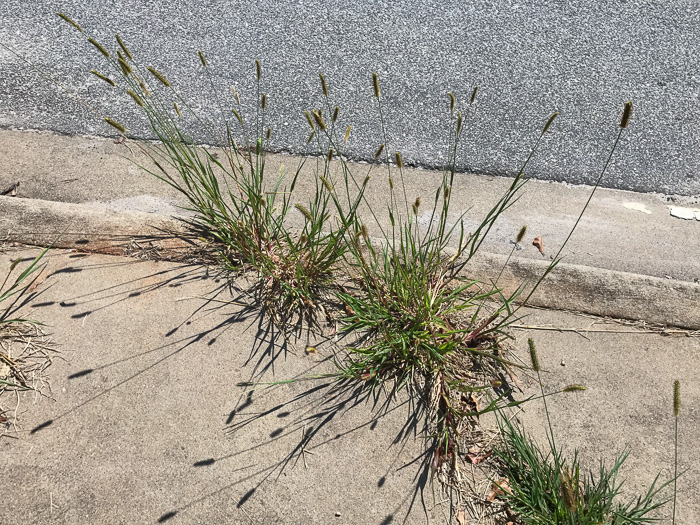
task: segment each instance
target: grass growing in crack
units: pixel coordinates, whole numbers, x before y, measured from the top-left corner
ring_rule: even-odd
[[[644,495],[621,503],[620,491],[624,483],[618,480],[619,471],[630,453],[626,452],[619,455],[609,468],[601,461],[597,474],[592,472],[587,475],[581,471],[578,452],[574,450],[573,457],[567,459],[561,447],[557,445],[553,432],[543,384],[541,379],[539,362],[533,339],[528,340],[533,371],[537,374],[547,421],[548,450],[544,451],[512,419],[499,416],[499,425],[502,436],[502,444],[496,448],[495,452],[501,463],[504,479],[496,484],[503,499],[524,525],[614,525],[651,523],[658,520],[651,513],[668,502],[659,498],[659,494],[671,481],[659,485],[658,474]],[[574,390],[572,386],[562,391]]]
[[[51,363],[50,350],[38,329],[39,322],[18,316],[19,311],[31,298],[31,290],[45,266],[41,262],[49,248],[45,249],[15,276],[15,271],[23,260],[19,258],[13,261],[4,279],[0,285],[0,399],[10,392],[17,393],[28,390],[39,390],[44,383],[43,372]],[[15,422],[8,416],[8,412],[0,404],[0,428],[7,428]]]
[[[255,61],[256,89],[256,109],[254,121],[249,127],[243,117],[240,94],[234,91],[228,110],[214,89],[222,122],[220,126],[202,117],[183,99],[164,73],[138,62],[120,37],[116,35],[117,55],[86,34],[87,41],[97,49],[116,75],[117,80],[96,70],[91,72],[108,84],[107,89],[119,90],[142,108],[159,143],[155,145],[137,144],[153,162],[155,169],[143,168],[182,194],[190,202],[186,209],[194,213],[194,221],[207,237],[214,240],[224,268],[233,270],[252,268],[258,273],[255,296],[283,326],[292,320],[314,322],[333,283],[334,272],[346,252],[345,227],[354,222],[353,217],[362,195],[342,209],[333,206],[333,181],[329,167],[332,161],[332,151],[326,155],[315,176],[315,191],[307,202],[295,202],[295,189],[304,161],[291,173],[271,174],[266,167],[266,152],[272,131],[264,125],[269,96],[262,92],[262,65]],[[198,144],[186,130],[194,127],[203,131],[211,142],[222,147],[224,158],[220,159],[209,149]],[[303,226],[295,232],[289,225],[289,213],[300,213],[304,220]],[[127,127],[110,117],[103,119],[125,137]],[[200,50],[199,59],[213,90],[213,83],[205,55]],[[331,222],[331,210],[341,214],[340,221]],[[59,16],[84,33],[83,29],[64,15]]]

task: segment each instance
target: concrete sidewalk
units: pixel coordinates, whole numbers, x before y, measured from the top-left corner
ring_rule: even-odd
[[[446,523],[447,505],[435,499],[420,470],[421,439],[406,433],[407,407],[394,405],[388,414],[378,418],[367,401],[356,404],[349,393],[336,395],[320,381],[302,382],[256,390],[250,398],[237,383],[251,380],[276,381],[328,372],[333,367],[322,359],[331,354],[331,346],[318,340],[319,355],[305,354],[306,340],[284,346],[253,311],[228,302],[208,302],[202,297],[246,301],[222,287],[224,282],[200,267],[56,250],[50,253],[39,295],[25,310],[26,316],[43,321],[64,357],[49,369],[54,399],[21,397],[19,439],[0,439],[5,476],[0,477],[1,524],[48,523],[346,523],[351,524],[426,523],[422,498],[429,509],[427,523]],[[672,469],[672,381],[679,377],[683,383],[680,440],[681,481],[677,523],[691,525],[700,520],[700,443],[693,438],[698,427],[698,339],[679,335],[659,335],[568,313],[532,310],[522,324],[536,328],[516,329],[516,353],[525,359],[526,337],[536,338],[548,390],[572,383],[586,384],[587,392],[551,398],[555,434],[568,449],[580,448],[584,464],[595,468],[598,457],[608,460],[628,445],[632,453],[623,473],[627,494],[643,491],[660,470],[664,481]],[[526,405],[524,419],[527,429],[542,438],[545,423],[539,404]],[[0,276],[7,270],[11,258],[34,256],[37,250],[9,250],[0,256]],[[525,396],[538,392],[527,376],[521,376]],[[546,326],[579,331],[561,332],[539,329]],[[311,434],[302,452],[302,435]]]

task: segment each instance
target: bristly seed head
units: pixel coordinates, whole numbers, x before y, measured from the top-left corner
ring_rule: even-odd
[[[308,111],[305,111],[305,115],[308,123],[312,130],[315,130],[315,125],[311,116]]]
[[[450,110],[451,114],[453,112],[455,108],[456,100],[454,95],[453,92],[449,92],[450,104]]]
[[[461,112],[462,111],[458,111],[457,124],[456,134],[458,135],[461,133],[463,122],[463,118]]]
[[[88,38],[88,41],[102,53],[106,58],[110,58],[110,54],[99,42],[92,38]]]
[[[334,153],[333,148],[329,148],[327,155],[327,160],[328,162],[332,161]]]
[[[332,122],[334,123],[337,121],[339,113],[339,106],[336,106],[333,113],[332,118]]]
[[[566,508],[571,512],[576,511],[578,507],[577,488],[574,488],[574,483],[569,473],[562,469],[560,479],[560,491]]]
[[[92,73],[99,78],[112,86],[116,85],[114,81],[104,75],[93,69],[91,72]]]
[[[632,101],[626,102],[624,107],[623,114],[620,124],[620,128],[626,129],[628,125],[632,114],[633,106]]]
[[[367,175],[364,180],[363,183],[363,187],[365,187],[368,183],[370,179],[370,175]]]
[[[319,77],[321,82],[322,90],[323,93],[325,97],[328,97],[328,91],[327,84],[325,78],[323,74],[319,72]]]
[[[127,89],[127,92],[132,98],[140,107],[144,107],[144,104],[142,100],[136,93],[129,89]]]
[[[66,15],[60,12],[57,13],[57,17],[58,16],[70,24],[78,30],[78,31],[83,32],[83,29],[76,22]]]
[[[255,61],[256,67],[256,72],[257,80],[260,81],[262,72],[261,68],[261,64],[259,60],[256,59]]]
[[[364,224],[361,225],[360,233],[366,242],[367,241],[369,240],[368,227]]]
[[[520,243],[523,239],[526,233],[527,227],[525,224],[520,230],[516,238],[516,243]]]
[[[126,129],[123,125],[112,119],[108,117],[104,119],[107,123],[116,129],[121,133],[124,134],[126,133]]]
[[[198,53],[202,66],[206,68],[208,65],[205,56],[201,50],[198,50]]]
[[[680,394],[680,381],[675,379],[674,384],[674,390],[673,409],[674,417],[678,419],[681,405]]]
[[[346,143],[349,139],[351,131],[351,127],[349,124],[348,126],[345,133],[344,142]]]
[[[309,221],[313,221],[313,217],[309,211],[302,205],[300,204],[296,204],[295,207],[298,211],[300,211],[305,218]]]
[[[450,186],[445,186],[444,189],[444,200],[446,200],[450,197],[450,193],[451,191]]]
[[[412,206],[413,212],[416,215],[418,215],[418,212],[421,202],[420,196],[419,198],[418,196]]]
[[[320,178],[326,188],[329,193],[333,193],[333,188],[327,178],[322,175],[320,175]]]
[[[532,366],[533,370],[536,372],[540,372],[540,366],[535,346],[534,340],[531,338],[529,338],[528,341]]]
[[[269,140],[271,136],[271,129],[269,126],[267,129],[266,136],[266,140]]]
[[[307,140],[307,144],[309,144],[313,139],[315,135],[316,131],[314,129],[310,134]]]
[[[395,160],[397,165],[400,169],[403,168],[403,163],[401,154],[397,151],[396,153],[395,151]]]
[[[394,182],[392,177],[390,175],[389,180],[390,190],[394,191]]]
[[[262,95],[261,102],[261,106],[262,110],[264,110],[266,109],[267,101],[267,94],[263,93]]]
[[[306,235],[302,234],[299,239],[300,244],[303,245],[307,244],[308,240],[308,238]]]
[[[383,151],[384,147],[384,144],[381,144],[374,154],[374,158],[376,159],[379,158],[379,157]]]
[[[176,112],[178,116],[178,117],[182,118],[182,115],[177,104],[177,103],[174,102],[173,105]]]
[[[491,382],[491,386],[494,388],[499,388],[502,386],[502,382],[499,380],[492,380]]]
[[[573,385],[568,385],[563,388],[562,391],[565,392],[585,391],[586,387],[583,385],[575,384],[571,384]]]
[[[121,51],[118,51],[118,63],[124,75],[127,76],[133,72],[132,68],[131,67],[127,62],[125,58],[121,53]]]
[[[322,131],[326,131],[326,126],[325,122],[322,117],[321,112],[320,110],[314,110],[313,109],[312,114],[316,123]]]
[[[232,108],[231,112],[235,115],[241,126],[243,126],[243,123],[242,118],[238,111],[237,110]]]
[[[547,131],[554,120],[558,115],[557,111],[550,116],[543,129],[542,130],[541,134],[544,135]]]
[[[379,99],[381,95],[378,76],[376,72],[374,73],[373,74],[373,84],[374,94],[377,99]]]
[[[478,89],[479,89],[478,86],[475,86],[470,99],[470,104],[471,106],[474,102],[477,95]]]
[[[170,87],[170,83],[164,75],[151,66],[146,67],[150,73],[155,77],[163,84],[167,87]]]
[[[119,34],[116,34],[116,39],[119,45],[129,59],[133,61],[133,57],[131,53],[121,38]]]

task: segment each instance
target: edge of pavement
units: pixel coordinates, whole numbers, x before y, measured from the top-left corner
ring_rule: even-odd
[[[90,205],[0,196],[0,239],[19,243],[117,255],[123,255],[143,248],[142,243],[148,243],[148,248],[157,248],[167,253],[181,253],[196,245],[185,219],[160,214],[119,210]],[[548,275],[529,301],[529,305],[561,310],[569,310],[607,317],[629,319],[696,330],[700,328],[700,284],[602,268],[562,262]],[[533,282],[540,278],[549,261],[526,258],[511,258],[500,277],[499,284],[506,294],[525,282]],[[469,278],[484,281],[495,279],[508,258],[506,255],[481,251],[468,265]]]

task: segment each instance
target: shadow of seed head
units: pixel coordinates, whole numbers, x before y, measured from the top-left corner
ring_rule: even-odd
[[[525,224],[520,230],[518,234],[516,239],[516,243],[520,243],[523,239],[526,233],[527,227]]]

